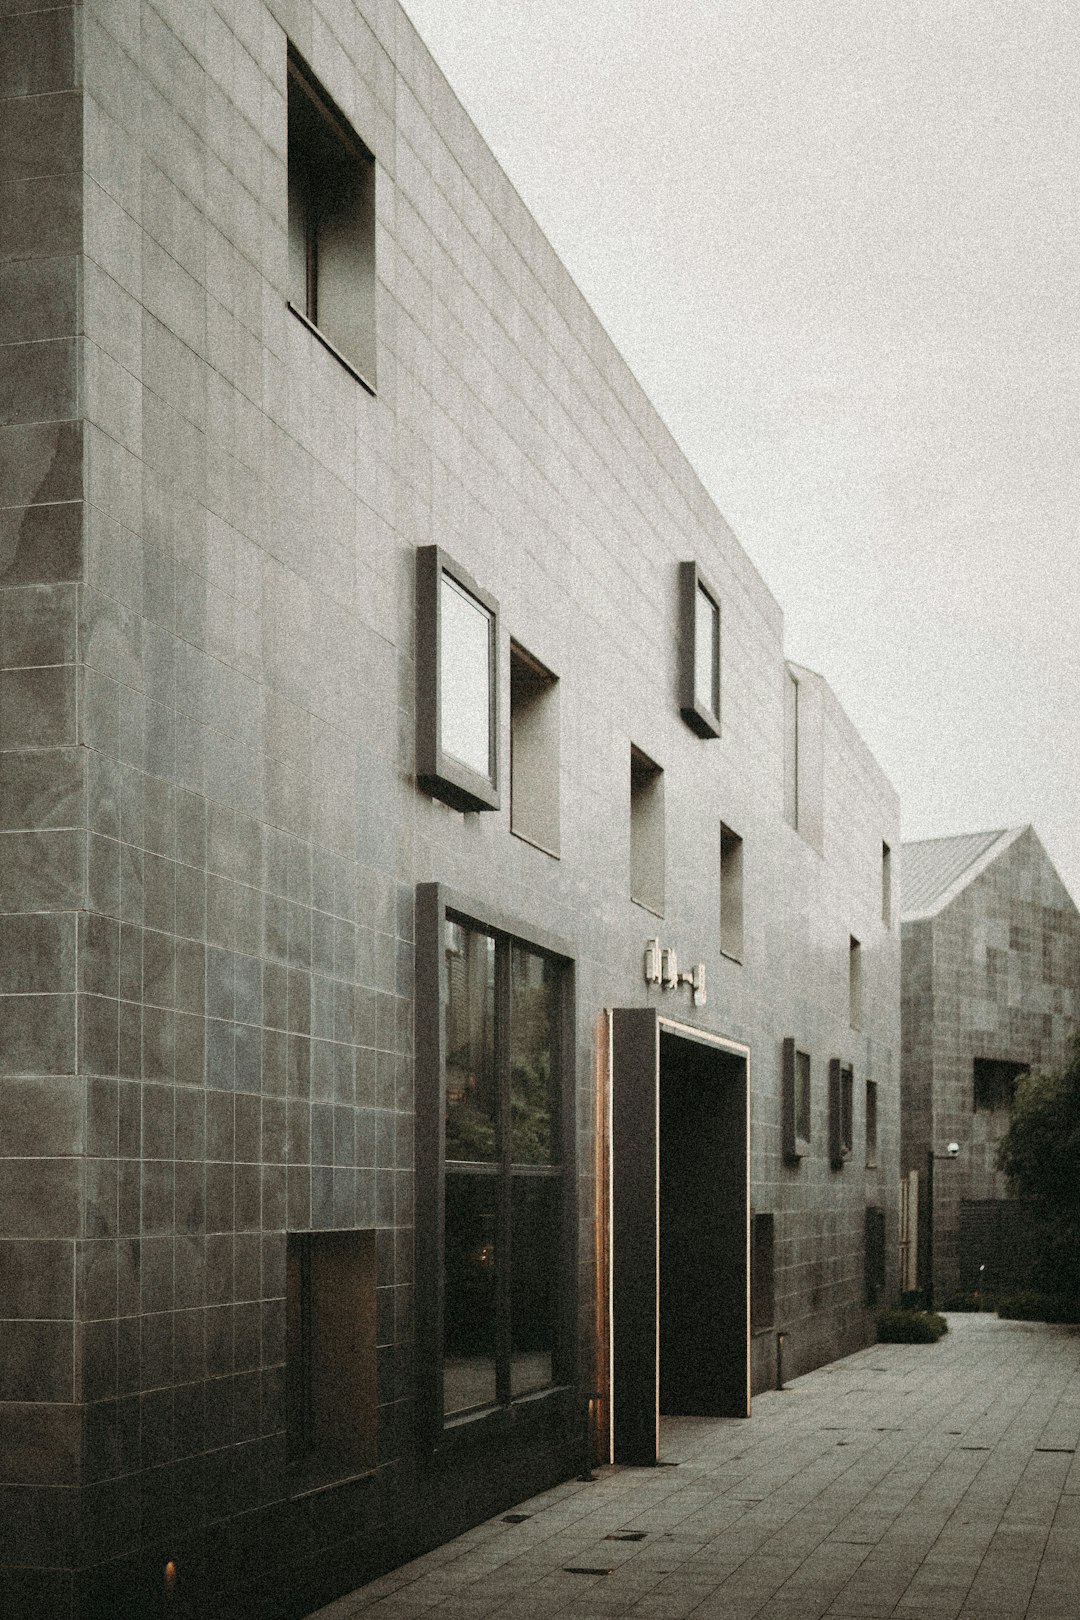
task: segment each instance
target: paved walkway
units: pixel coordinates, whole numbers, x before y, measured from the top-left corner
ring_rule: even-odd
[[[631,1616],[636,1620],[820,1620],[958,1620],[1080,1620],[1080,1330],[953,1314],[948,1335],[936,1346],[876,1346],[796,1380],[784,1391],[758,1396],[750,1420],[666,1419],[663,1454],[678,1467],[598,1469],[596,1483],[570,1482],[520,1505],[521,1523],[500,1517],[321,1610],[317,1620],[414,1620],[418,1617],[505,1620]]]

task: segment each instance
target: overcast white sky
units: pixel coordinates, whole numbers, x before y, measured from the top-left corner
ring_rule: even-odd
[[[1066,0],[404,0],[411,17],[459,96],[785,610],[788,655],[822,671],[900,792],[906,838],[1033,822],[1075,898],[1080,902],[1080,432],[1080,4]]]

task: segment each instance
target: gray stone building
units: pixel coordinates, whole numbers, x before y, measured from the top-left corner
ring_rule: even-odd
[[[1032,1257],[1023,1206],[1008,1202],[1007,1180],[995,1167],[996,1146],[1006,1129],[1016,1076],[1032,1067],[1056,1068],[1068,1060],[1071,1038],[1080,1026],[1080,916],[1032,826],[905,843],[902,848],[902,1167],[905,1177],[918,1176],[920,1257],[906,1281],[926,1289],[932,1259],[934,1294],[939,1301],[956,1289],[1023,1281]],[[927,1176],[933,1175],[933,1243],[927,1253]],[[953,1159],[947,1154],[950,1141],[960,1149]]]
[[[656,1461],[658,1410],[738,1413],[776,1377],[777,1333],[791,1374],[867,1342],[875,1300],[893,1290],[899,1146],[899,929],[889,872],[899,836],[896,796],[819,676],[784,661],[782,614],[393,0],[97,1],[33,12],[15,3],[0,18],[0,1556],[0,1610],[14,1620],[150,1614],[291,1616],[600,1457]]]

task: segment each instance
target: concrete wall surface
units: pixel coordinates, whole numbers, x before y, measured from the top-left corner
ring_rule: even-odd
[[[750,1203],[775,1219],[775,1314],[751,1345],[756,1388],[773,1380],[776,1330],[787,1332],[785,1371],[802,1371],[865,1344],[873,1331],[863,1265],[866,1206],[886,1212],[887,1292],[893,1291],[900,1131],[899,911],[882,918],[882,845],[900,846],[897,798],[820,676],[798,671],[807,737],[819,748],[812,837],[785,820],[785,669],[782,613],[393,0],[100,0],[39,12],[9,2],[0,21],[0,1207],[0,1609],[13,1620],[154,1614],[292,1616],[581,1466],[581,1397],[604,1389],[604,1008],[649,1006],[750,1048]],[[573,968],[573,1141],[564,1144],[575,1217],[577,1339],[565,1350],[566,1397],[539,1418],[507,1405],[487,1431],[418,1439],[417,1369],[440,1348],[418,1340],[415,1259],[416,1028],[438,1011],[415,996],[417,885],[448,884],[472,917],[556,938]],[[315,1494],[296,1490],[286,1462],[287,1234],[374,1231],[377,1458],[362,1476]],[[290,46],[375,162],[375,368],[364,382],[288,303],[287,65]],[[463,814],[416,782],[417,548],[440,545],[500,606],[500,809]],[[510,832],[510,638],[558,678],[560,827],[557,855]],[[721,736],[703,738],[679,714],[679,563],[696,560],[721,602]],[[630,899],[630,745],[664,770],[663,916]],[[781,1154],[781,1050],[787,1038],[811,1056],[812,1140],[797,1164]],[[720,822],[742,839],[742,956],[720,954]],[[652,936],[707,972],[707,1002],[644,982],[644,950]],[[828,1161],[829,1061],[853,1068],[852,1152],[838,1168]],[[865,1166],[866,1082],[878,1085],[877,1162]],[[859,941],[861,1012],[851,1023],[851,939]]]

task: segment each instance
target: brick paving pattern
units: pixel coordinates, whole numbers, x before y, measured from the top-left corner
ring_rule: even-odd
[[[600,1469],[594,1483],[570,1482],[521,1504],[517,1524],[501,1516],[325,1608],[312,1620],[414,1620],[421,1616],[531,1620],[632,1615],[638,1620],[887,1620],[1078,1620],[1080,1603],[1080,1331],[953,1314],[948,1335],[936,1346],[875,1346],[795,1380],[786,1390],[757,1396],[750,1420],[665,1419],[663,1454],[672,1467]]]

